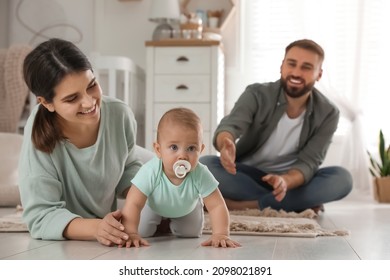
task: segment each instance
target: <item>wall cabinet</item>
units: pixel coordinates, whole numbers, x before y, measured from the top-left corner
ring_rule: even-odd
[[[204,136],[205,150],[202,154],[215,154],[216,152],[212,145],[212,138],[215,130],[224,113],[224,57],[219,41],[195,41],[191,46],[191,41],[185,40],[178,41],[166,41],[146,42],[147,55],[146,66],[146,98],[145,147],[151,151],[153,148],[153,143],[156,138],[156,131],[158,123],[162,115],[168,110],[175,107],[186,107],[191,109],[197,113],[201,120],[204,130]]]

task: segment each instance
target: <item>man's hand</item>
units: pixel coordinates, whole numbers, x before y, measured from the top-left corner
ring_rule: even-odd
[[[235,144],[231,138],[226,137],[221,140],[220,149],[220,160],[222,165],[225,169],[228,172],[232,174],[236,174],[236,166],[235,162],[236,150]]]
[[[278,202],[282,201],[286,195],[287,189],[287,184],[285,180],[282,176],[273,174],[268,174],[261,179],[266,182],[272,186],[274,190],[273,189],[273,194]]]

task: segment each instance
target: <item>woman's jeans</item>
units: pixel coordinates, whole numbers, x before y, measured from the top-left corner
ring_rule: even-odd
[[[345,168],[336,166],[322,168],[318,170],[310,181],[305,184],[294,189],[288,190],[284,199],[280,202],[276,201],[272,192],[272,186],[262,181],[262,177],[267,174],[257,168],[236,162],[236,167],[237,171],[235,175],[228,173],[221,164],[219,156],[208,155],[200,158],[200,162],[206,165],[214,176],[219,182],[219,188],[224,198],[239,201],[257,201],[260,209],[270,207],[277,210],[282,209],[286,211],[299,211],[318,206],[325,203],[342,199],[352,191],[352,178],[349,172]]]

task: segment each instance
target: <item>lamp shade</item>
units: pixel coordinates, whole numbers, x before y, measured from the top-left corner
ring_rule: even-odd
[[[180,11],[179,0],[152,0],[151,2],[149,18],[150,21],[159,22],[164,22],[175,21],[180,19]]]

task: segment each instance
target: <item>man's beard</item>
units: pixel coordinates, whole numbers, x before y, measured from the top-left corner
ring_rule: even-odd
[[[305,84],[303,88],[301,89],[295,88],[297,87],[292,87],[287,85],[287,80],[289,80],[291,76],[287,76],[286,79],[282,78],[281,79],[282,88],[283,88],[287,95],[291,97],[292,98],[298,98],[304,95],[308,92],[312,90],[314,86],[315,82],[313,82],[309,84]]]

